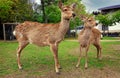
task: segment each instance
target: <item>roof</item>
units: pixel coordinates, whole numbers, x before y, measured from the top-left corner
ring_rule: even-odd
[[[106,7],[100,8],[97,10],[103,10],[114,9],[118,9],[119,8],[120,10],[120,3],[119,5],[115,5]]]

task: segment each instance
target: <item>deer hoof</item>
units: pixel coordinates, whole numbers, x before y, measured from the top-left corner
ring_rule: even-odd
[[[85,67],[85,69],[88,69],[88,67]]]
[[[57,75],[60,75],[60,72],[56,72]]]
[[[76,65],[76,68],[80,67],[78,66],[80,65]]]
[[[19,70],[22,70],[24,68],[20,67],[19,66]]]
[[[59,69],[62,69],[62,67],[59,67]]]

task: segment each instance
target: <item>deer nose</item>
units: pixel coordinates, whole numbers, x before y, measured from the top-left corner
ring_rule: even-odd
[[[77,15],[74,13],[72,13],[72,16],[75,17]]]
[[[99,23],[96,23],[96,27],[98,24]]]

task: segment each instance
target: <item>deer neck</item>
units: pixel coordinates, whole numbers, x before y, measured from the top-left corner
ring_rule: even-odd
[[[92,32],[92,28],[85,28],[84,31],[84,39],[87,39],[87,41],[90,37]]]
[[[63,35],[65,35],[69,28],[69,26],[70,20],[68,19],[61,18],[60,27],[59,28],[59,32]]]

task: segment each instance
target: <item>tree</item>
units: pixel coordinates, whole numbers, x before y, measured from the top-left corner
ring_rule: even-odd
[[[120,22],[120,11],[116,11],[116,12],[104,15],[100,14],[96,17],[98,19],[96,20],[100,20],[98,21],[103,24],[105,26],[110,26],[116,23],[116,22]]]
[[[111,18],[112,19],[109,15],[101,15],[101,14],[97,16],[97,18],[99,21],[101,23],[105,26],[113,25],[112,24]]]
[[[37,6],[37,11],[35,8],[34,10],[32,5],[34,5],[36,4],[32,4],[28,3],[28,0],[0,0],[0,12],[1,10],[0,15],[0,21],[3,22],[22,22],[26,20],[41,22],[49,22],[47,23],[51,22],[55,23],[60,21],[60,9],[58,7],[58,1],[60,0],[41,0],[41,5],[36,5]],[[79,21],[79,16],[81,13],[85,13],[85,7],[82,5],[80,0],[63,0],[61,1],[65,3],[63,4],[71,4],[75,2],[76,2],[77,6],[75,7],[77,7],[75,11],[76,12],[76,16],[75,21],[70,22],[73,23],[69,26],[72,28],[74,28],[74,26],[77,26],[81,24],[80,19]]]
[[[43,22],[46,22],[46,18],[45,9],[45,4],[44,0],[41,0],[41,5],[43,16],[42,20],[43,18]]]
[[[105,36],[105,30],[108,30],[108,26],[112,25],[112,19],[110,15],[109,14],[105,15],[100,14],[95,18],[98,18],[96,19],[100,21],[98,22],[102,24],[103,36]]]
[[[12,6],[10,5],[13,5],[13,1],[9,0],[0,0],[0,21],[3,22],[7,20],[7,17],[9,17],[9,11],[11,10]]]
[[[11,0],[14,1],[14,5],[12,5],[12,8],[10,12],[8,13],[10,14],[9,21],[12,22],[22,22],[26,20],[33,20],[33,11],[32,4],[28,3],[28,0]]]
[[[116,22],[120,22],[120,11],[116,11],[116,12],[104,15],[101,14],[97,15],[96,19],[97,17],[97,21],[98,19],[101,24],[102,24],[103,34],[105,34],[105,30],[106,26],[110,26],[114,24],[116,24]]]
[[[3,22],[22,22],[26,20],[32,20],[33,18],[33,13],[32,4],[30,4],[29,5],[28,0],[0,0],[0,12],[1,10],[0,15],[0,21]]]
[[[116,24],[116,22],[120,22],[120,9],[118,12],[117,10],[114,14],[113,12],[112,19],[112,23]]]
[[[61,16],[60,11],[58,7],[54,5],[50,5],[45,7],[46,18],[47,22],[54,23],[56,23],[60,21],[61,20],[60,17]]]

